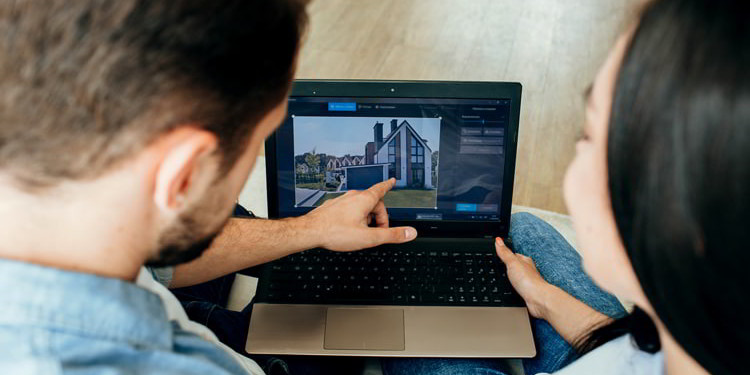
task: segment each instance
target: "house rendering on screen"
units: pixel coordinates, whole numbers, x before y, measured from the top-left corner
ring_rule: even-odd
[[[398,120],[394,119],[390,123],[390,132],[384,136],[383,128],[384,124],[380,122],[376,122],[373,128],[374,132],[374,138],[372,142],[367,142],[365,148],[364,163],[360,165],[345,167],[345,189],[362,189],[389,178],[396,178],[396,187],[405,188],[432,189],[432,151],[425,140],[418,134],[405,119],[399,125]]]

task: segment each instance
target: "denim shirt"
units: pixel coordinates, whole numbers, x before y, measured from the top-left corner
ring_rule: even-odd
[[[0,364],[0,374],[195,374],[243,374],[247,373],[232,356],[212,343],[181,328],[179,324],[169,321],[162,302],[159,296],[130,282],[87,274],[60,270],[22,262],[0,259]]]

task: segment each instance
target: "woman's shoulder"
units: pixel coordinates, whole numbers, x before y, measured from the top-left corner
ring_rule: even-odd
[[[561,370],[554,375],[606,374],[621,375],[664,375],[664,364],[661,352],[653,354],[642,351],[637,348],[630,335],[625,335],[601,346],[587,354]]]

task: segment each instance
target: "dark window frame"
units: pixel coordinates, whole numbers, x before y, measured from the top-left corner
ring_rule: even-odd
[[[401,170],[400,166],[401,162],[401,155],[400,134],[396,134],[393,138],[388,144],[388,152],[389,174],[389,178],[395,177],[397,180],[401,180]]]

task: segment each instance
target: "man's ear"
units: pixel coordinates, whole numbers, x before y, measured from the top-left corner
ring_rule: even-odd
[[[213,133],[194,127],[181,127],[163,136],[155,145],[160,150],[156,154],[159,158],[155,167],[154,184],[154,203],[161,209],[167,211],[179,210],[184,205],[192,190],[195,190],[200,181],[212,178],[213,174],[209,167],[210,156],[216,149],[218,145],[218,139]]]

